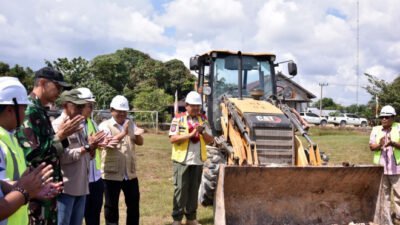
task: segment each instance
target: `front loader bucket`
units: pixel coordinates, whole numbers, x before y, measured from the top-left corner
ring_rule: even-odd
[[[257,167],[229,166],[221,165],[219,173],[218,183],[214,200],[214,219],[215,225],[257,225],[284,224],[288,225],[301,224],[329,224],[370,223],[368,222],[380,223],[382,214],[379,202],[381,201],[380,186],[383,175],[383,168],[375,166],[345,167]]]

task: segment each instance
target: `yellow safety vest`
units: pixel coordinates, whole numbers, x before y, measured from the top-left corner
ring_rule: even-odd
[[[4,128],[0,127],[0,145],[3,152],[5,156],[6,168],[6,176],[8,180],[14,181],[18,180],[23,173],[26,169],[26,163],[23,151],[19,145],[17,140],[13,135],[12,140],[9,133]],[[17,211],[8,218],[7,219],[7,225],[28,225],[28,210],[27,205],[23,205],[25,206],[20,207]]]
[[[89,136],[96,133],[96,131],[93,121],[89,118],[87,119],[88,129],[88,135],[86,136],[90,137]],[[101,150],[97,149],[96,148],[95,155],[95,159],[94,157],[95,161],[96,169],[100,170],[101,166],[101,159],[99,151]]]
[[[172,154],[171,158],[172,160],[180,163],[184,161],[186,157],[188,150],[190,140],[188,139],[186,140],[178,143],[174,143],[172,146]],[[184,116],[183,114],[180,118],[179,123],[177,129],[180,129],[180,127],[184,127],[184,132],[181,134],[189,134],[189,128],[187,120],[188,115],[187,117],[186,112]],[[202,135],[200,135],[201,156],[201,160],[204,161],[207,159],[207,154],[206,145]],[[201,126],[203,123],[203,119],[199,116],[198,115],[198,120]]]
[[[400,130],[396,129],[399,125],[398,123],[394,123],[393,122],[392,127],[390,134],[391,140],[394,141],[398,142],[400,137],[399,134]],[[381,126],[377,126],[372,129],[376,130],[377,135],[376,136],[376,140],[375,138],[376,143],[379,143],[381,138],[384,137],[385,133],[382,130],[383,127]],[[396,148],[393,147],[393,149],[395,160],[397,165],[400,165],[400,149]],[[377,151],[375,151],[373,159],[373,163],[378,165],[380,164],[381,150]]]

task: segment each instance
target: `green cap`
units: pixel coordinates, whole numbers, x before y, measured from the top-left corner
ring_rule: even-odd
[[[60,95],[60,99],[61,103],[68,102],[70,102],[78,105],[82,105],[87,103],[88,102],[84,99],[79,98],[79,95],[82,93],[76,89],[71,89],[73,90],[65,91]]]

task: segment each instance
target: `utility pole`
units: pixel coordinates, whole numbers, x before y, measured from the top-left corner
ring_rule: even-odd
[[[320,102],[320,116],[322,116],[322,103],[323,89],[324,86],[328,86],[328,83],[319,83],[320,88],[321,87]]]
[[[357,46],[356,59],[356,74],[357,80],[356,95],[356,99],[357,113],[358,111],[358,101],[359,95],[358,91],[359,87],[359,1],[357,0],[357,27],[356,42]]]

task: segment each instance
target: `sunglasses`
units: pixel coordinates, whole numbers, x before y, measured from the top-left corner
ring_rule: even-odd
[[[381,116],[380,119],[387,119],[387,120],[393,117],[391,116]]]

